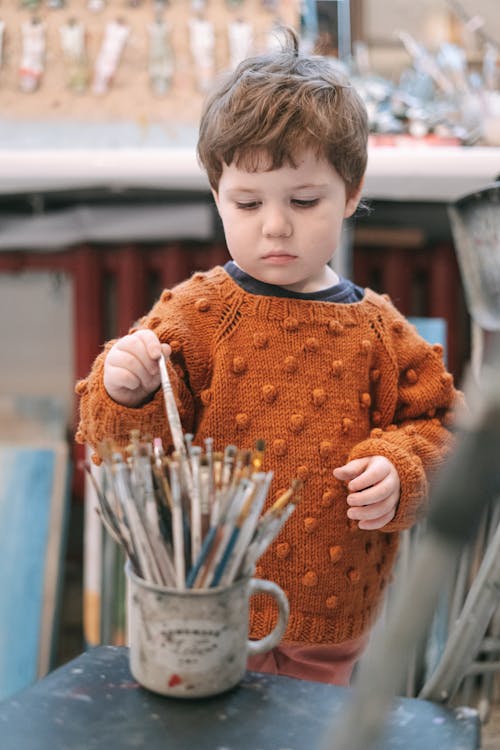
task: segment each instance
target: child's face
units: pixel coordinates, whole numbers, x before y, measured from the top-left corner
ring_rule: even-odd
[[[352,197],[347,198],[344,181],[326,159],[317,159],[313,151],[305,151],[298,162],[297,168],[286,166],[270,171],[248,172],[232,164],[228,166],[224,164],[218,190],[214,195],[223,224],[229,252],[239,267],[258,280],[300,292],[314,292],[331,286],[337,279],[328,265],[338,245],[343,219],[353,214],[359,200],[361,189]]]

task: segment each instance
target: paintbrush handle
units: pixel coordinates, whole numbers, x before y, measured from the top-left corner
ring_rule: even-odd
[[[186,580],[186,588],[192,588],[194,584],[202,566],[206,560],[207,556],[212,545],[217,531],[217,527],[212,527],[205,537],[198,557],[191,569]]]
[[[174,446],[179,455],[185,457],[187,456],[183,435],[182,426],[174,394],[172,388],[165,360],[163,355],[158,359],[161,382],[164,397],[167,416]]]
[[[214,572],[212,579],[210,583],[210,588],[216,587],[219,583],[232,553],[240,533],[240,527],[236,526],[232,530],[228,541],[220,560],[216,566]]]

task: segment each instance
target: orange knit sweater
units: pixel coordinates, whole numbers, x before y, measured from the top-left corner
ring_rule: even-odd
[[[275,471],[269,503],[297,476],[305,482],[301,502],[273,545],[260,560],[256,575],[276,581],[288,595],[291,611],[285,641],[334,644],[359,636],[373,622],[397,552],[398,532],[411,526],[423,513],[428,479],[452,444],[447,426],[456,393],[451,375],[444,370],[441,347],[428,345],[386,299],[368,290],[360,303],[344,304],[259,296],[243,291],[220,266],[207,273],[198,273],[172,290],[167,290],[140,325],[148,327],[172,347],[170,370],[185,431],[195,433],[194,443],[202,445],[204,437],[213,437],[216,451],[232,443],[241,448],[252,448],[257,438],[265,438],[267,447],[263,469]],[[110,343],[96,361],[88,378],[76,385],[81,398],[81,420],[76,440],[94,445],[109,436],[125,446],[134,427],[170,443],[161,390],[143,407],[134,409],[120,406],[110,399],[103,386],[103,361]],[[334,478],[332,471],[350,459],[378,454],[386,456],[398,470],[402,490],[396,516],[382,531],[361,530],[347,517],[346,486]],[[261,594],[251,601],[251,637],[263,637],[275,622],[274,604]]]

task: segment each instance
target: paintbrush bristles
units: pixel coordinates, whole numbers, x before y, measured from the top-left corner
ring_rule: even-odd
[[[99,516],[111,536],[123,547],[137,575],[152,583],[180,589],[228,585],[242,575],[252,575],[257,560],[277,534],[295,507],[302,482],[295,479],[265,514],[261,516],[272,479],[272,472],[262,473],[265,444],[263,440],[256,441],[253,451],[240,451],[235,445],[228,445],[223,452],[213,451],[213,438],[204,438],[205,452],[193,443],[193,435],[182,435],[177,411],[171,420],[173,394],[167,380],[163,378],[165,400],[175,450],[167,457],[160,438],[146,439],[136,430],[130,432],[130,444],[122,449],[106,439],[99,447],[99,452],[104,461],[105,481],[101,490],[87,465],[99,504]],[[159,369],[166,371],[164,360]]]

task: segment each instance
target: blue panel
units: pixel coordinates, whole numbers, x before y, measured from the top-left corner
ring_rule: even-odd
[[[443,357],[445,364],[446,362],[447,348],[447,323],[445,319],[441,318],[413,317],[409,317],[408,320],[416,327],[418,332],[425,340],[431,344],[441,344],[444,350]]]
[[[37,678],[41,616],[43,602],[45,563],[51,507],[55,459],[53,450],[21,447],[0,446],[0,700],[25,687]]]

